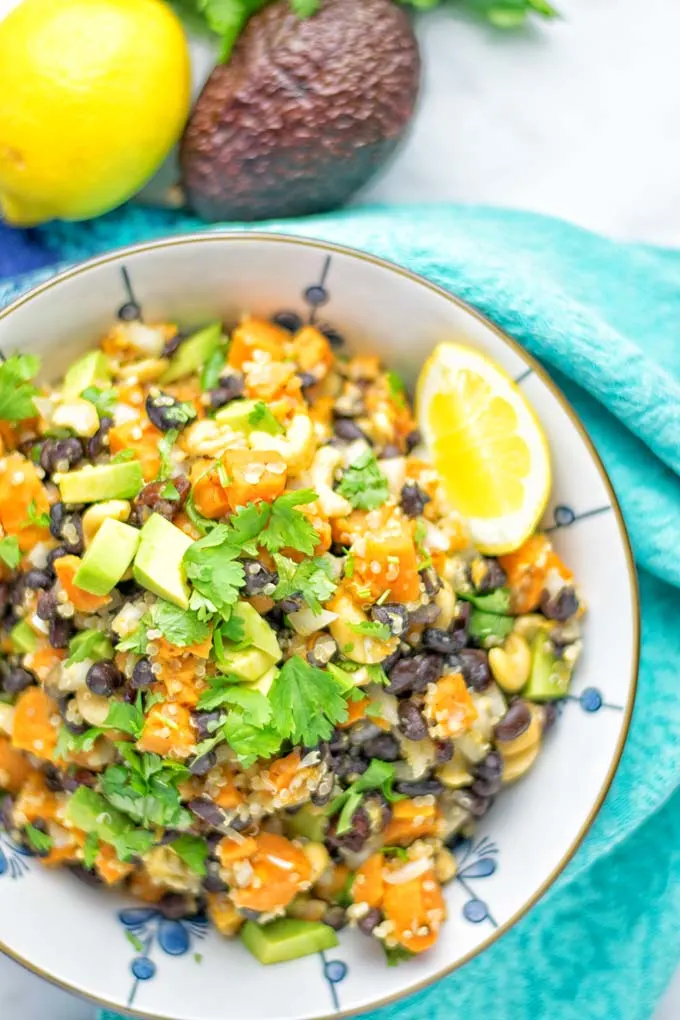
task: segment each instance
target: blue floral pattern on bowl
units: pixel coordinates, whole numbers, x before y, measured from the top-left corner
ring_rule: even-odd
[[[179,920],[167,918],[161,911],[153,907],[127,908],[118,912],[118,919],[125,929],[126,935],[138,954],[131,962],[130,969],[134,979],[128,999],[128,1007],[133,1004],[140,982],[148,981],[155,976],[157,968],[150,956],[155,943],[167,956],[183,956],[192,949],[193,941],[203,939],[206,935],[208,923],[204,914],[198,914],[192,917]]]
[[[24,876],[29,870],[28,859],[35,855],[29,848],[21,846],[12,840],[0,824],[0,878],[7,876],[12,879],[18,879]]]

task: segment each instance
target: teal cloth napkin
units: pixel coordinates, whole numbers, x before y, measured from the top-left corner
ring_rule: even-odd
[[[562,222],[531,214],[474,207],[426,206],[402,208],[369,208],[320,217],[258,225],[258,229],[277,230],[344,243],[387,257],[424,275],[479,308],[547,366],[582,417],[601,454],[621,501],[640,570],[643,630],[640,682],[631,732],[612,789],[581,850],[538,906],[485,953],[426,991],[371,1015],[376,1020],[422,1020],[455,1016],[461,1020],[643,1020],[651,1016],[680,959],[680,681],[678,675],[680,600],[680,479],[680,252],[614,242]],[[115,246],[201,226],[189,217],[129,207],[90,223],[52,226],[41,231],[43,241],[71,262]],[[47,273],[0,285],[0,305]]]

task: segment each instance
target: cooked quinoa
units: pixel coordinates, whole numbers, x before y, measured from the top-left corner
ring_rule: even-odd
[[[205,912],[225,937],[284,916],[339,929],[347,925],[380,942],[391,960],[430,949],[447,914],[441,886],[456,877],[455,844],[470,835],[503,787],[533,767],[578,657],[583,606],[568,569],[540,532],[512,554],[491,559],[474,549],[464,521],[449,505],[419,436],[404,386],[375,356],[345,356],[341,337],[284,313],[269,322],[246,316],[227,336],[218,322],[188,333],[174,325],[121,321],[52,388],[34,385],[38,359],[18,354],[0,366],[0,601],[3,660],[0,681],[0,790],[4,791],[1,819],[13,839],[32,847],[46,867],[64,866],[90,882],[122,887],[174,918]]]

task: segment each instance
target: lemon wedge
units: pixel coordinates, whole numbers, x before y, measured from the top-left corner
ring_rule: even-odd
[[[440,343],[423,366],[417,385],[416,410],[420,430],[451,506],[467,519],[474,544],[484,553],[496,555],[508,553],[518,548],[534,531],[544,511],[551,487],[551,473],[548,443],[535,414],[523,395],[507,374],[484,355],[474,349],[451,343]]]

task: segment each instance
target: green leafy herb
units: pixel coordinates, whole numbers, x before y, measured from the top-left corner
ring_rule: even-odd
[[[135,452],[129,449],[124,449],[115,454],[111,459],[109,463],[116,464],[127,462],[135,459]]]
[[[135,631],[116,645],[116,651],[129,651],[140,655],[144,655],[149,641],[148,634],[148,629],[151,624],[151,620],[149,616],[144,616]]]
[[[69,643],[69,656],[63,665],[68,666],[88,660],[113,659],[113,647],[107,636],[100,631],[89,629],[76,634]]]
[[[230,528],[226,525],[220,525],[211,532],[193,544],[187,551],[184,560],[187,576],[201,596],[209,601],[215,611],[228,618],[237,599],[239,590],[246,583],[243,565],[238,560],[239,550],[230,544]]]
[[[177,488],[172,481],[168,481],[160,493],[162,499],[173,501],[180,499],[180,494]]]
[[[103,724],[103,729],[113,729],[122,731],[138,739],[141,735],[144,724],[144,715],[141,691],[139,692],[135,703],[131,704],[121,701],[111,701],[108,714]]]
[[[99,852],[99,840],[96,833],[92,832],[87,835],[83,848],[83,862],[86,869],[91,870],[94,865]]]
[[[362,802],[364,793],[374,790],[380,790],[387,800],[391,802],[402,799],[402,795],[395,793],[393,787],[395,776],[395,768],[392,764],[373,758],[367,770],[345,791],[333,800],[326,810],[329,815],[335,815],[339,810],[340,814],[337,823],[337,835],[342,835],[351,829],[353,815]]]
[[[33,399],[39,391],[32,381],[39,371],[41,363],[37,356],[16,354],[0,363],[0,421],[18,422],[35,416],[36,409]]]
[[[222,733],[244,768],[247,768],[260,758],[269,758],[278,752],[282,743],[282,738],[276,727],[272,724],[261,726],[254,724],[242,711],[234,710],[229,712],[223,724]]]
[[[48,513],[42,512],[38,512],[36,500],[32,499],[27,508],[27,518],[22,527],[23,528],[34,526],[41,528],[49,528],[50,524],[50,517]]]
[[[374,509],[384,504],[390,494],[387,480],[379,468],[375,453],[371,450],[366,450],[357,460],[346,469],[336,490],[351,503],[354,508],[367,509]]]
[[[302,489],[286,493],[275,500],[271,506],[271,511],[268,523],[260,538],[261,543],[269,552],[277,552],[284,548],[290,548],[311,556],[319,540],[318,534],[305,514],[298,510],[298,506],[314,502],[318,497],[314,490]]]
[[[382,943],[388,967],[396,967],[401,963],[409,960],[413,958],[414,954],[404,947],[397,945],[389,947]]]
[[[116,746],[125,763],[108,766],[103,775],[101,783],[103,796],[117,809],[144,826],[159,825],[182,829],[186,828],[191,824],[192,816],[181,804],[178,785],[189,776],[189,770],[184,766],[151,753],[139,754],[128,744],[120,742]]]
[[[241,553],[252,557],[257,556],[258,549],[256,540],[269,520],[271,509],[268,503],[262,502],[258,504],[253,503],[238,509],[230,518],[231,533],[230,544],[239,549]]]
[[[169,846],[181,858],[191,871],[202,877],[206,875],[206,867],[205,863],[208,855],[208,846],[205,840],[197,836],[186,834],[182,834],[171,842]]]
[[[125,930],[125,936],[127,940],[132,946],[136,952],[141,953],[144,951],[144,945],[142,941],[129,930]]]
[[[19,564],[21,560],[21,552],[18,541],[17,536],[5,536],[0,542],[0,558],[10,569],[14,570]]]
[[[196,508],[192,493],[190,493],[184,507],[186,513],[190,520],[201,536],[205,535],[212,530],[219,526],[217,521],[204,517]]]
[[[177,647],[185,647],[204,642],[210,634],[210,628],[207,622],[201,620],[198,613],[190,610],[184,610],[164,600],[160,600],[155,605],[152,611],[153,626],[162,632],[164,638],[171,644]]]
[[[196,963],[200,965],[201,964],[203,960],[203,955],[200,953],[196,952],[194,953],[193,954],[193,958]]]
[[[235,609],[229,619],[224,621],[219,628],[219,632],[222,639],[227,640],[235,644],[239,644],[244,640],[245,632],[245,623],[242,617],[239,616]]]
[[[239,683],[238,679],[232,674],[222,674],[215,676],[207,677],[208,689],[203,691],[200,696],[196,707],[201,710],[211,711],[229,702],[231,689]]]
[[[33,825],[29,823],[25,828],[25,834],[30,844],[37,853],[42,854],[48,853],[53,844],[52,838],[48,834],[44,833]]]
[[[427,526],[423,518],[418,518],[414,530],[414,540],[417,550],[420,555],[420,559],[417,565],[419,571],[429,568],[432,564],[432,557],[429,551],[424,547],[424,543],[427,536]]]
[[[352,550],[348,550],[346,556],[344,566],[344,576],[348,579],[352,579],[355,569],[355,555]]]
[[[351,630],[360,635],[383,641],[388,639],[392,634],[388,625],[377,621],[363,621],[356,624],[350,623],[349,626]]]
[[[312,747],[329,738],[337,723],[345,721],[348,714],[346,701],[337,680],[328,672],[314,667],[298,656],[292,656],[283,665],[270,690],[269,697],[280,734],[294,743]]]
[[[180,425],[185,425],[194,420],[197,416],[196,410],[192,403],[188,402],[180,402],[178,404],[164,408],[164,417],[170,422]]]
[[[249,424],[255,429],[266,432],[272,435],[282,434],[284,430],[282,426],[273,414],[265,402],[258,401],[248,417]]]
[[[94,727],[87,730],[81,734],[73,734],[66,726],[62,726],[59,731],[54,753],[55,758],[60,759],[68,759],[71,754],[78,754],[83,751],[90,751],[98,738],[106,732],[102,727]]]
[[[224,369],[226,361],[226,347],[217,347],[211,354],[205,362],[202,369],[200,379],[200,383],[202,391],[208,391],[217,387]]]
[[[93,386],[89,386],[81,392],[81,397],[94,405],[100,418],[106,416],[110,416],[119,400],[112,388],[103,389]]]
[[[390,370],[385,373],[385,377],[388,384],[390,395],[392,399],[398,407],[403,407],[406,405],[405,392],[405,385],[403,380],[397,372]]]
[[[179,436],[179,430],[172,429],[165,433],[158,443],[158,450],[160,458],[160,466],[157,480],[164,481],[171,477],[175,467],[171,454]]]
[[[311,558],[298,563],[280,554],[274,554],[279,579],[272,596],[278,602],[296,593],[300,593],[314,614],[319,614],[322,610],[321,604],[329,599],[337,588],[332,576],[332,568],[330,562],[322,557]]]
[[[405,862],[409,860],[408,852],[405,848],[397,846],[383,846],[380,851],[383,855],[393,857]]]

